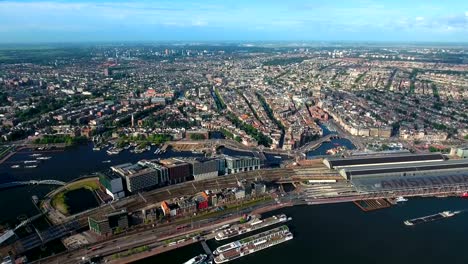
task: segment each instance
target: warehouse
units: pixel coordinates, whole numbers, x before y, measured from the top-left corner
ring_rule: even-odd
[[[335,169],[364,166],[375,166],[384,165],[401,164],[419,162],[435,162],[444,161],[445,159],[443,155],[439,153],[432,153],[428,154],[398,154],[386,155],[357,157],[343,158],[330,158],[324,159],[323,163],[330,169]]]

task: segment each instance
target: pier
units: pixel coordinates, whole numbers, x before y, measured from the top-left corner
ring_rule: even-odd
[[[213,254],[211,250],[208,245],[207,246],[206,240],[202,240],[201,243],[202,246],[205,252],[208,256],[209,259],[212,260],[213,260]]]

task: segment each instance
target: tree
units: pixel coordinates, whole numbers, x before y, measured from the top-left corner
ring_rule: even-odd
[[[206,139],[205,136],[206,135],[200,134],[190,134],[190,139],[193,140],[202,140]]]

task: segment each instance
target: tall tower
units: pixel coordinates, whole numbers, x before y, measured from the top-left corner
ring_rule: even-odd
[[[134,116],[132,113],[131,118],[131,127],[134,127]]]

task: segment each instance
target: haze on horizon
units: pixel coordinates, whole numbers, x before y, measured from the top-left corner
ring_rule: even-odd
[[[185,0],[175,1],[166,0],[156,1],[94,1],[87,0],[57,1],[4,1],[0,0],[0,43],[16,43],[94,41],[271,41],[275,40],[290,41],[338,41],[451,42],[468,42],[468,1],[452,0],[447,1],[425,0],[404,1],[400,0],[387,1],[367,0],[349,1],[341,0],[319,1],[292,0],[288,1],[264,0],[189,1]]]

